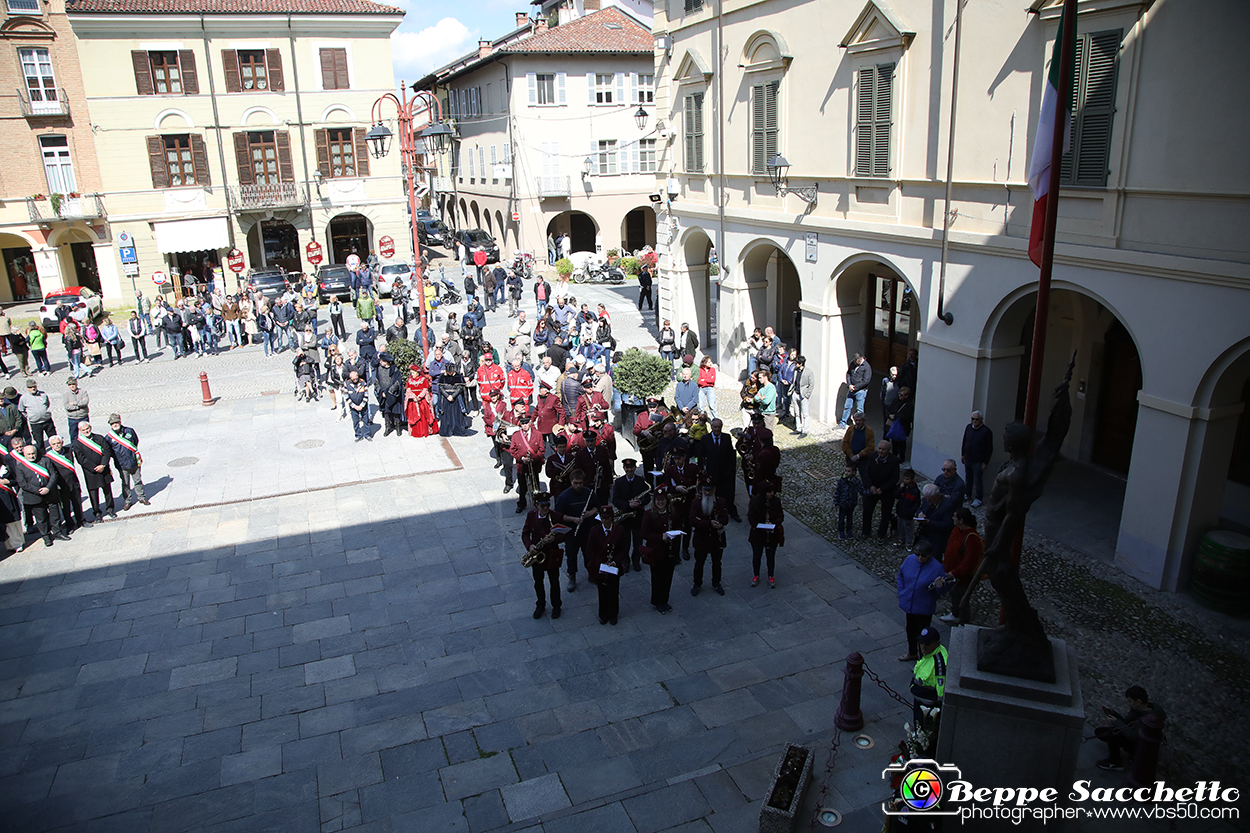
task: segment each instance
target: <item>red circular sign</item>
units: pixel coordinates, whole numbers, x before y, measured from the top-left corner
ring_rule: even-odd
[[[514,211],[511,216],[512,221],[519,222],[520,218],[520,212]]]
[[[152,280],[157,286],[164,285],[168,279],[166,273],[158,270],[152,273]]]
[[[322,248],[320,244],[315,241],[310,241],[306,247],[306,256],[309,262],[315,266],[321,263],[323,259]]]
[[[395,249],[394,240],[389,236],[383,236],[378,240],[379,249],[379,253],[381,257],[389,259],[393,257],[395,253]]]
[[[245,268],[245,263],[244,254],[236,248],[231,250],[227,256],[227,264],[231,271],[236,273],[241,273]]]
[[[487,254],[481,250],[474,251],[473,259],[475,264],[480,267],[486,265],[487,261]]]

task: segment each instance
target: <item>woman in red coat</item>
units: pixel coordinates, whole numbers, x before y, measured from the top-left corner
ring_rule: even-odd
[[[410,435],[414,437],[425,437],[439,433],[439,426],[432,409],[432,390],[430,377],[424,368],[414,364],[410,366],[410,373],[405,389],[405,416],[410,428]]]
[[[753,574],[752,587],[758,585],[762,556],[766,554],[767,558],[768,581],[770,589],[775,589],[776,585],[774,576],[776,547],[784,545],[784,512],[780,499],[777,495],[779,485],[776,480],[771,480],[761,486],[752,497],[748,505],[749,540],[753,553]],[[761,524],[772,528],[761,529]]]
[[[963,597],[971,586],[984,555],[984,543],[976,529],[976,517],[969,508],[963,507],[955,512],[955,525],[948,542],[943,562],[947,575],[957,580],[958,584],[951,592],[952,612],[941,617],[941,621],[953,624],[963,624],[970,620],[970,602],[966,605],[961,604]]]

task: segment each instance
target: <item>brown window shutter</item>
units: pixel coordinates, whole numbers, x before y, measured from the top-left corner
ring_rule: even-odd
[[[198,79],[194,52],[190,50],[178,50],[179,66],[184,94],[193,95],[199,94]]]
[[[269,89],[271,91],[284,91],[284,81],[282,69],[282,62],[280,50],[276,49],[266,49],[266,66]]]
[[[237,132],[233,134],[239,182],[241,186],[254,184],[254,174],[248,142],[247,132]]]
[[[317,129],[315,132],[315,139],[316,157],[318,169],[323,178],[331,178],[331,172],[330,157],[328,144],[328,131],[325,129]]]
[[[275,138],[277,151],[280,182],[294,182],[294,173],[291,152],[289,135],[288,131],[275,131]]]
[[[226,49],[222,51],[223,72],[225,79],[226,92],[241,92],[241,87],[240,72],[237,54],[236,50]]]
[[[206,187],[211,184],[211,180],[205,141],[199,134],[190,134],[190,146],[192,153],[195,176],[197,185]]]
[[[169,187],[168,172],[165,160],[164,141],[162,137],[158,135],[146,137],[146,141],[153,184],[153,189],[163,189]],[[146,61],[146,53],[144,53]]]
[[[356,172],[357,176],[369,176],[369,152],[366,139],[366,131],[362,128],[356,128],[354,131],[354,137]]]
[[[333,49],[336,80],[336,88],[345,90],[350,88],[347,60],[347,50],[344,48]]]
[[[153,95],[154,91],[148,54],[146,50],[133,50],[132,57],[137,91],[138,95]]]
[[[322,89],[327,90],[338,89],[335,70],[335,49],[321,48],[319,53],[322,76]]]

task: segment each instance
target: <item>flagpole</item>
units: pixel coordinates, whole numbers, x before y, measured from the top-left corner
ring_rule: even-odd
[[[1075,119],[1075,113],[1063,116],[1071,105],[1072,71],[1075,57],[1077,5],[1076,0],[1065,0],[1058,37],[1062,38],[1060,49],[1059,96],[1054,128],[1047,200],[1037,298],[1025,408],[1024,423],[1031,428],[1036,428],[1041,386],[1041,377],[1046,337],[1060,186],[1063,144],[1069,117]]]

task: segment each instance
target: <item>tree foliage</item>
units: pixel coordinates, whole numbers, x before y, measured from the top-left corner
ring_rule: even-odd
[[[403,369],[405,373],[410,365],[422,363],[421,347],[419,343],[409,339],[388,339],[386,350],[391,353],[395,360],[394,366]]]
[[[615,367],[613,374],[613,386],[624,394],[645,398],[661,394],[671,381],[672,364],[658,355],[631,348],[624,353],[622,359]]]

